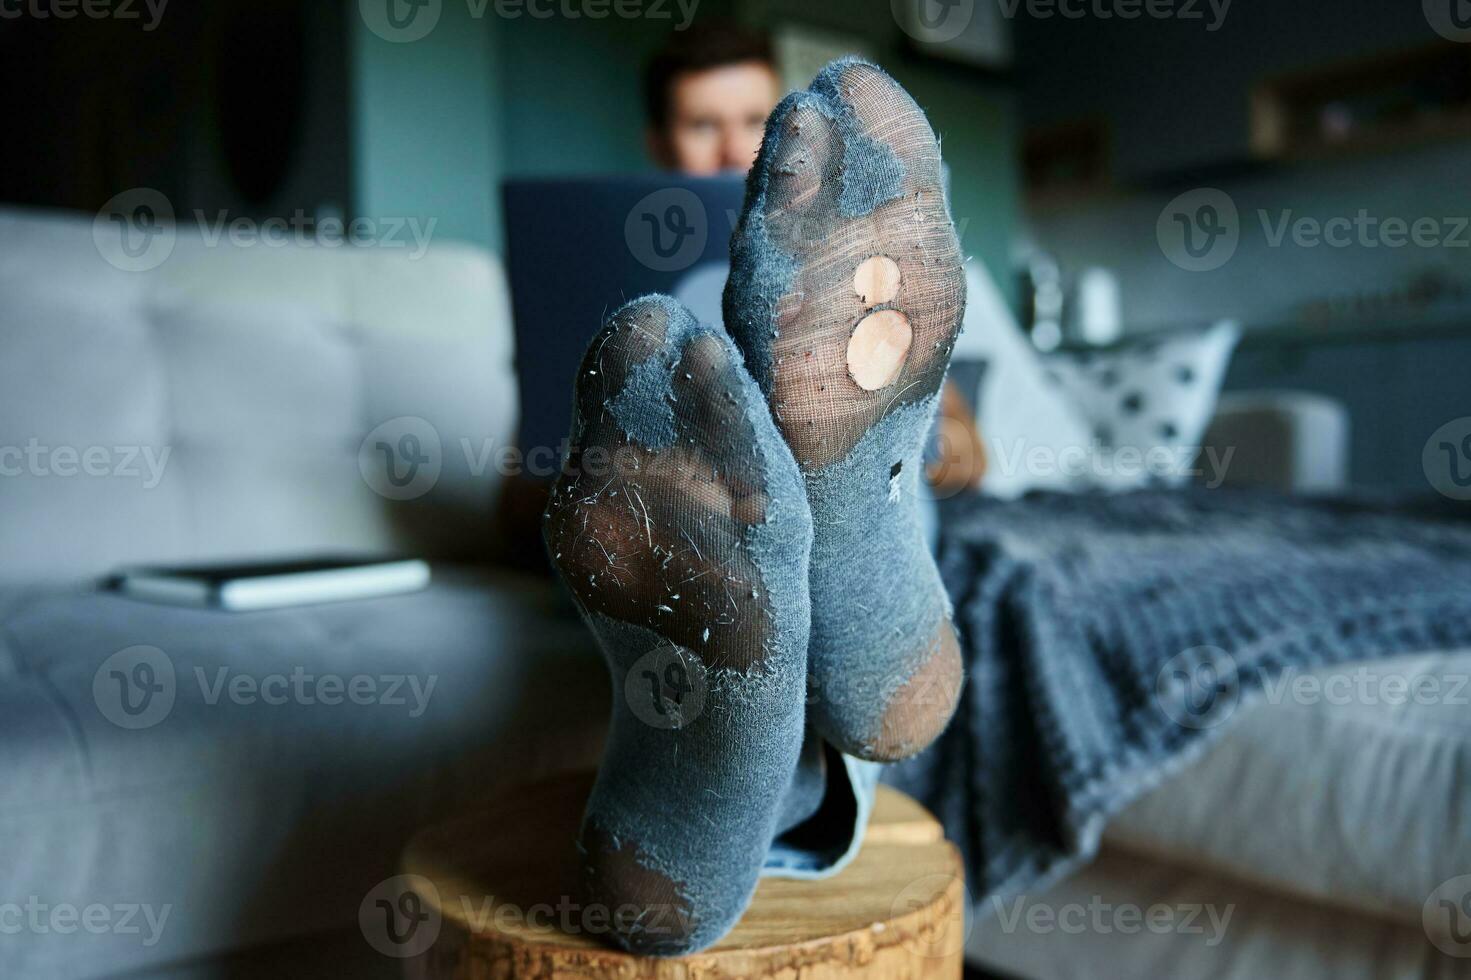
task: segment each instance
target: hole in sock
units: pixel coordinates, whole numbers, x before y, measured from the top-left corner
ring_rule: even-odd
[[[901,276],[900,268],[893,259],[882,255],[875,255],[863,261],[854,273],[853,282],[854,290],[866,308],[893,301],[897,295]]]
[[[892,696],[884,711],[880,735],[872,747],[872,758],[886,760],[906,758],[934,740],[947,724],[955,709],[963,674],[958,643],[952,627],[948,622],[940,624],[929,644],[929,650],[924,660],[899,690]]]
[[[925,116],[909,96],[877,68],[851,62],[825,71],[809,92],[796,96],[786,122],[805,110],[812,115],[813,125],[772,127],[759,160],[753,186],[758,192],[732,241],[733,265],[726,296],[726,325],[745,352],[747,364],[765,388],[777,422],[800,465],[812,471],[846,456],[869,428],[894,409],[926,399],[940,387],[963,309],[964,283],[958,244],[941,188],[939,148]],[[908,329],[878,367],[868,370],[854,329],[864,318],[886,309],[899,310]],[[811,163],[799,176],[782,175],[781,166],[800,158]],[[885,324],[882,316],[864,330]]]
[[[893,383],[899,375],[909,352],[913,339],[913,333],[908,317],[898,310],[884,309],[870,314],[862,319],[854,330],[847,347],[847,363],[850,376],[865,391],[877,391]]]

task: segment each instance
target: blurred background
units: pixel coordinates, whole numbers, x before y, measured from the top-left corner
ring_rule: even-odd
[[[1232,510],[1246,486],[1275,508],[1362,493],[1343,520],[1369,523],[1384,491],[1455,505],[1471,500],[1471,18],[1466,0],[112,0],[0,0],[0,708],[1,902],[29,895],[76,904],[148,901],[175,911],[157,946],[124,934],[0,936],[0,976],[152,978],[398,976],[401,953],[359,913],[394,877],[411,834],[492,791],[598,761],[609,694],[600,652],[546,572],[539,523],[577,358],[607,305],[589,280],[642,291],[714,268],[713,296],[724,279],[724,242],[672,272],[628,237],[657,195],[696,186],[736,216],[740,168],[712,181],[660,173],[650,153],[642,75],[649,58],[691,27],[723,21],[768,34],[783,88],[802,88],[829,59],[855,53],[879,62],[917,99],[940,136],[970,295],[931,479],[936,497],[1019,497],[1038,490],[1142,492]],[[1164,901],[1237,911],[1228,945],[1107,928],[1076,939],[994,918],[971,938],[972,960],[1019,976],[1466,977],[1471,957],[1471,750],[1465,694],[1471,655],[1448,629],[1431,652],[1372,677],[1445,681],[1432,705],[1352,697],[1347,705],[1279,698],[1211,758],[1122,811],[1089,875],[1060,882],[1052,908],[1091,908],[1106,896],[1137,912]],[[96,586],[119,566],[345,554],[404,554],[435,560],[433,585],[420,593],[246,615],[133,602]],[[279,710],[201,697],[192,681],[227,670],[267,679],[296,672],[438,681],[421,716],[378,703],[343,712],[300,700]],[[1196,589],[1254,578],[1260,548],[1234,580],[1198,567],[1202,537],[1176,555]],[[589,312],[577,320],[520,313],[563,281]],[[1401,552],[1344,535],[1345,564],[1381,570]],[[529,404],[555,405],[546,435],[515,444]],[[605,251],[607,270],[544,257],[562,246]],[[1018,820],[1041,834],[1099,836],[1025,813]],[[1097,550],[1126,579],[1128,534]],[[1261,649],[1255,618],[1242,616],[1242,665]],[[1451,555],[1450,531],[1432,527],[1417,544]],[[1366,586],[1344,608],[1372,617],[1378,594]],[[581,202],[611,187],[603,213],[577,215]],[[956,802],[951,838],[980,825]],[[1121,625],[1147,606],[1120,590]],[[1128,692],[1141,717],[1152,709],[1148,685]],[[1270,513],[1252,526],[1267,544],[1278,527]],[[971,756],[988,759],[986,717]]]
[[[772,31],[786,84],[800,87],[830,54],[862,52],[886,65],[930,113],[952,172],[952,203],[965,251],[983,262],[1040,345],[1110,343],[1121,335],[1233,318],[1246,329],[1225,388],[1287,387],[1327,393],[1350,407],[1353,482],[1378,486],[1422,485],[1417,450],[1401,437],[1456,414],[1451,403],[1471,361],[1467,153],[1471,127],[1471,50],[1453,4],[1310,0],[1288,4],[1179,3],[1140,7],[1018,1],[699,0],[572,16],[555,4],[431,0],[402,31],[370,5],[266,0],[175,1],[128,16],[37,17],[18,2],[0,23],[0,83],[10,96],[0,168],[0,201],[94,211],[126,187],[158,188],[180,212],[228,210],[232,217],[417,215],[436,220],[435,236],[504,248],[500,183],[505,177],[646,171],[639,67],[671,31],[697,20],[723,17]],[[1205,201],[1189,197],[1203,187],[1224,192],[1231,229],[1202,270],[1170,261],[1159,243],[1161,210],[1176,200],[1193,221]]]

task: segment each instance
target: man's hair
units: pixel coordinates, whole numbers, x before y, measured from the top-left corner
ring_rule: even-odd
[[[742,63],[759,62],[775,69],[775,61],[770,37],[763,32],[749,29],[727,21],[711,20],[694,25],[683,31],[673,31],[661,49],[648,61],[644,73],[644,93],[648,122],[657,129],[662,129],[668,122],[672,84],[679,76]]]

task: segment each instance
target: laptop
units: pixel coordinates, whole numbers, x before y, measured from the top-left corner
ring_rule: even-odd
[[[649,174],[602,177],[507,180],[503,187],[508,261],[520,388],[519,448],[560,447],[570,430],[575,372],[587,347],[609,313],[629,299],[655,292],[672,294],[705,323],[720,322],[720,298],[728,271],[729,241],[742,207],[745,177],[737,175],[703,178]]]

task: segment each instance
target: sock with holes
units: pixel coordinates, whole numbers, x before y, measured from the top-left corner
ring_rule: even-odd
[[[769,846],[782,823],[801,818],[807,791],[793,786],[804,729],[806,650],[809,627],[807,563],[812,531],[801,476],[740,356],[727,335],[700,326],[685,309],[666,297],[644,297],[618,310],[595,339],[579,369],[571,453],[546,510],[544,529],[549,552],[606,654],[614,685],[614,704],[608,744],[585,814],[580,840],[586,899],[609,910],[612,938],[632,952],[657,955],[685,954],[714,942],[732,926],[749,901]]]
[[[812,634],[808,645],[813,725],[843,751],[866,759],[893,760],[914,754],[935,738],[947,723],[958,697],[961,666],[948,603],[920,525],[922,454],[964,308],[964,281],[958,244],[944,196],[938,143],[920,108],[884,71],[862,61],[846,59],[825,67],[808,91],[789,95],[771,116],[732,244],[732,269],[724,297],[724,320],[771,405],[773,417],[802,469],[815,530],[811,567]]]

